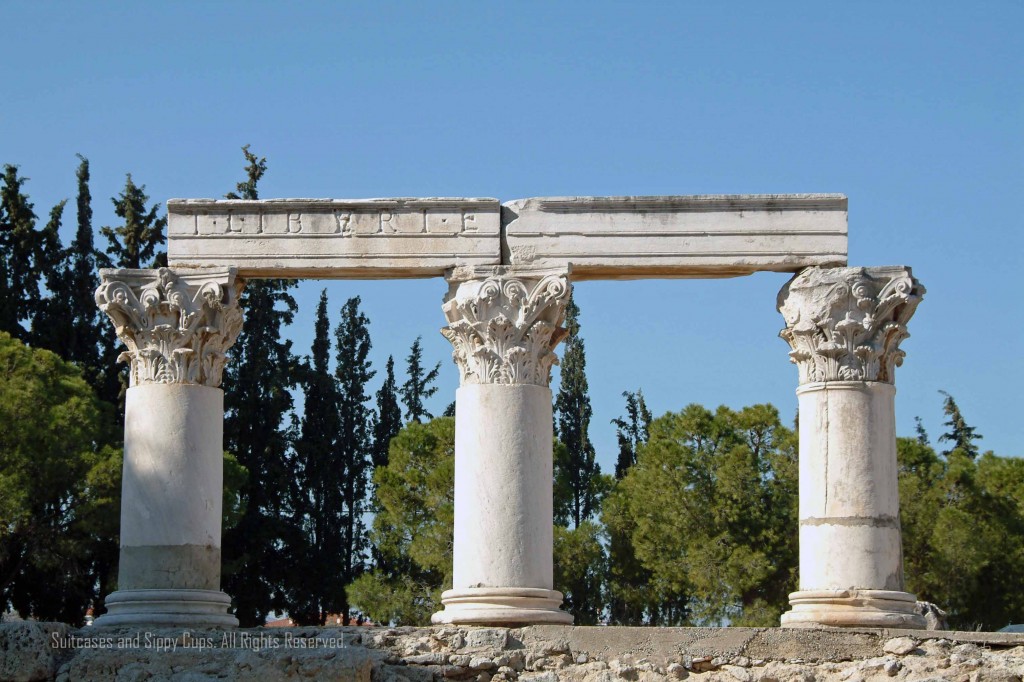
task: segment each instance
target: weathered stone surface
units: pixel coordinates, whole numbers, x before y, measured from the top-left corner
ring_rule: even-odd
[[[117,360],[130,362],[130,385],[161,384],[191,384],[215,387],[220,385],[227,350],[235,341],[242,328],[242,313],[237,302],[240,285],[233,268],[209,269],[181,272],[161,268],[156,270],[144,269],[104,269],[100,271],[102,282],[95,294],[97,306],[111,318],[120,339],[128,348]]]
[[[445,270],[457,265],[500,265],[500,211],[497,199],[459,198],[396,198],[356,200],[311,199],[247,200],[173,199],[168,201],[168,259],[170,267],[235,266],[243,277],[391,278],[442,276]]]
[[[799,367],[800,445],[799,465],[800,571],[799,591],[790,595],[791,610],[781,617],[784,626],[890,627],[925,628],[925,618],[918,612],[914,596],[904,592],[897,472],[893,373],[904,357],[899,343],[910,335],[906,327],[926,291],[906,266],[868,268],[808,268],[791,279],[778,295],[778,308],[787,325],[779,334],[791,346],[790,359]]]
[[[622,279],[652,277],[729,277],[765,270],[792,272],[812,265],[835,266],[847,264],[846,196],[834,194],[799,195],[720,195],[644,197],[562,197],[522,199],[499,205],[497,199],[421,199],[411,198],[348,200],[285,199],[257,201],[197,199],[169,199],[168,256],[171,267],[234,266],[245,277],[393,278],[438,276],[455,266],[505,265],[574,268],[578,279]]]
[[[724,277],[744,275],[763,270],[793,272],[809,266],[841,266],[847,263],[847,198],[838,194],[806,194],[798,195],[717,195],[626,197],[558,197],[521,199],[502,204],[504,233],[503,263],[508,265],[559,266],[571,264],[575,279],[626,279],[656,277]]]
[[[548,387],[550,381],[550,369],[558,362],[554,349],[567,333],[560,325],[571,293],[567,270],[541,270],[497,267],[493,268],[458,268],[448,274],[449,290],[442,307],[449,324],[440,331],[453,345],[453,358],[460,371],[460,385],[482,384],[533,385]]]
[[[790,630],[770,628],[639,628],[546,626],[519,628],[313,628],[257,629],[236,631],[163,629],[155,630],[85,628],[73,634],[86,639],[49,652],[38,647],[50,643],[51,632],[67,633],[67,626],[44,623],[0,623],[2,679],[67,681],[144,679],[158,681],[336,679],[381,682],[430,682],[443,680],[589,682],[686,680],[718,682],[840,682],[896,679],[916,682],[945,680],[1019,682],[1024,671],[1024,634],[882,630]],[[96,637],[137,638],[125,646],[96,647]],[[916,648],[893,647],[892,640],[913,636]],[[47,663],[38,667],[41,651]]]
[[[909,266],[862,268],[810,268],[799,273],[784,286],[778,296],[777,306],[787,325],[779,334],[791,347],[790,359],[799,369],[800,384],[829,381],[876,381],[894,383],[894,369],[901,365],[905,354],[899,346],[909,335],[907,324],[924,296],[925,288],[913,276]]]
[[[62,640],[74,629],[64,624],[17,621],[0,624],[0,680],[12,682],[31,682],[54,679],[61,659],[68,648]]]
[[[571,291],[566,270],[499,267],[466,267],[447,273],[450,289],[442,308],[449,323],[441,332],[453,344],[453,357],[460,369],[461,382],[456,401],[453,588],[441,594],[444,610],[432,615],[433,623],[488,624],[572,623],[572,616],[560,609],[563,594],[553,590],[552,529],[552,396],[549,386],[551,366],[558,361],[553,349],[567,333],[560,326]]]

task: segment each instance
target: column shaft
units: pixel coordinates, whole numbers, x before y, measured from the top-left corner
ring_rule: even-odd
[[[102,271],[103,283],[97,293],[98,304],[113,320],[128,349],[121,357],[131,362],[131,382],[126,401],[118,590],[106,598],[107,613],[97,619],[96,625],[237,626],[237,618],[227,613],[231,601],[220,589],[223,482],[223,392],[218,387],[226,351],[239,332],[241,319],[237,306],[233,271],[193,272],[187,278],[165,269]]]
[[[893,376],[904,355],[897,346],[908,334],[905,326],[925,291],[906,268],[811,268],[795,276],[779,295],[779,308],[788,323],[781,335],[793,347],[790,357],[800,367],[799,408],[799,444],[800,590],[790,595],[792,610],[782,615],[783,626],[862,626],[924,628],[924,618],[916,613],[916,597],[904,591],[898,493]]]
[[[552,436],[552,395],[548,385],[550,366],[555,360],[552,350],[565,334],[559,325],[569,291],[565,273],[556,274],[513,271],[501,268],[459,273],[448,278],[453,285],[444,308],[450,324],[443,332],[453,343],[462,378],[456,401],[454,564],[453,588],[442,594],[443,609],[432,616],[433,623],[516,625],[539,623],[572,623],[571,615],[560,610],[562,594],[553,590]]]

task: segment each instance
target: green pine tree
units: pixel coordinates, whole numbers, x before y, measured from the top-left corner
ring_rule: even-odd
[[[43,348],[56,353],[66,360],[70,360],[65,351],[72,332],[70,302],[61,290],[68,277],[67,257],[68,253],[63,249],[59,235],[66,201],[61,201],[52,209],[47,224],[39,234],[36,261],[38,273],[45,284],[48,295],[39,298],[38,304],[32,315],[29,339],[34,347]]]
[[[295,445],[296,456],[295,473],[297,481],[295,510],[303,532],[293,535],[289,555],[302,570],[290,572],[287,583],[289,614],[296,623],[302,625],[323,625],[329,613],[338,613],[342,607],[345,585],[344,578],[336,568],[336,562],[340,556],[345,519],[341,492],[344,485],[344,468],[338,450],[338,440],[341,429],[337,380],[330,370],[330,334],[327,291],[323,289],[318,306],[310,366],[305,366],[303,380],[305,396],[300,435]]]
[[[158,216],[160,206],[159,202],[146,209],[149,198],[145,193],[145,186],[136,186],[130,173],[126,177],[125,186],[120,195],[111,199],[116,215],[124,221],[123,225],[115,227],[105,226],[101,228],[101,233],[108,239],[107,255],[114,257],[105,259],[107,267],[129,268],[157,267],[166,266],[166,253],[157,249],[164,243],[164,230],[168,220]]]
[[[30,334],[23,325],[32,319],[38,299],[37,295],[40,276],[38,267],[39,235],[35,230],[36,218],[32,204],[22,190],[27,178],[19,177],[17,166],[6,164],[4,168],[2,183],[0,187],[0,331],[4,331],[21,340],[28,340]]]
[[[945,391],[940,390],[939,393],[945,396],[943,409],[944,413],[949,419],[943,424],[951,429],[939,437],[939,441],[947,441],[953,444],[952,449],[942,454],[949,455],[952,450],[959,449],[973,460],[979,455],[979,447],[973,442],[984,437],[976,432],[976,428],[967,424],[957,404],[952,396]]]
[[[399,390],[403,402],[406,407],[406,419],[420,423],[425,419],[430,420],[434,416],[424,407],[424,402],[436,393],[438,387],[430,385],[437,379],[440,368],[440,362],[429,372],[425,374],[422,359],[421,337],[417,337],[412,346],[407,361],[407,371],[409,378]]]
[[[648,440],[648,432],[652,416],[647,406],[641,389],[635,393],[627,391],[622,394],[626,401],[626,414],[624,418],[613,419],[611,423],[617,426],[617,438],[619,446],[619,452],[616,464],[615,475],[616,480],[621,480],[632,465],[636,463],[637,447]]]
[[[631,539],[636,528],[624,520],[617,527],[608,529],[608,601],[610,622],[614,625],[642,625],[651,608],[649,591],[652,575],[637,559]],[[616,425],[619,450],[615,473],[616,485],[624,478],[636,463],[640,446],[648,441],[652,416],[641,391],[635,393],[626,391],[622,394],[626,399],[626,416],[611,421]]]
[[[373,442],[371,456],[373,468],[387,466],[390,441],[402,429],[402,413],[398,400],[393,357],[389,356],[386,366],[385,380],[376,395],[377,410],[372,417]]]
[[[338,380],[340,425],[336,451],[340,479],[342,483],[340,506],[336,515],[342,535],[335,568],[344,585],[348,585],[363,572],[367,539],[363,516],[367,508],[366,495],[370,470],[371,430],[371,411],[368,407],[367,383],[374,376],[368,356],[371,345],[368,319],[359,309],[360,299],[355,297],[348,300],[342,309],[340,321],[335,331],[337,355],[336,375]],[[343,590],[336,610],[342,617],[344,626],[350,622],[348,594]]]
[[[915,424],[915,432],[918,442],[923,445],[929,445],[929,437],[921,419],[918,415],[914,417]]]
[[[287,605],[283,587],[295,566],[290,566],[282,547],[296,545],[293,537],[295,516],[291,501],[296,486],[291,452],[294,436],[287,420],[294,407],[290,391],[298,382],[298,365],[290,342],[282,338],[282,328],[292,322],[298,306],[290,293],[294,280],[260,280],[248,284],[239,299],[245,314],[245,330],[230,350],[223,381],[225,396],[225,446],[249,473],[240,493],[245,510],[235,526],[225,532],[223,543],[224,588],[233,598],[235,613],[243,627],[261,626],[270,612],[285,610]],[[245,180],[236,186],[243,196],[232,193],[227,198],[258,199],[257,185],[267,166],[243,148],[247,162]]]
[[[589,398],[584,343],[580,334],[579,309],[571,297],[566,310],[565,325],[568,331],[561,366],[560,388],[554,404],[557,427],[557,437],[565,446],[564,450],[556,451],[554,465],[555,487],[555,520],[558,525],[577,527],[584,521],[592,517],[598,510],[603,483],[599,466],[595,460],[595,451],[588,434],[592,410]]]

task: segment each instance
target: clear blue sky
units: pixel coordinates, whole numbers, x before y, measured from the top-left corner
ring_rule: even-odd
[[[985,439],[979,444],[1003,454],[1024,455],[1024,346],[1021,200],[1024,187],[1024,3],[1006,2],[711,3],[341,2],[0,3],[3,86],[0,98],[0,162],[20,164],[41,218],[62,197],[74,197],[75,152],[91,159],[97,225],[116,224],[109,201],[130,171],[154,199],[221,196],[242,178],[241,145],[248,143],[269,161],[263,197],[492,196],[503,200],[544,195],[843,192],[850,197],[850,262],[854,265],[909,264],[929,291],[911,324],[905,365],[896,372],[898,431],[910,436],[918,414],[934,438],[941,433],[941,388],[950,391]],[[711,406],[772,402],[789,422],[795,411],[796,369],[788,360],[774,297],[788,276],[766,273],[742,279],[583,283],[577,287],[594,412],[591,434],[605,471],[614,464],[615,440],[610,420],[623,412],[622,390],[642,388],[656,415],[696,402]],[[447,342],[438,334],[445,283],[440,279],[405,282],[332,282],[327,285],[335,318],[346,297],[360,295],[372,323],[374,367],[381,369],[389,352],[403,360],[414,337],[423,334],[427,359],[442,362],[440,390],[430,406],[438,413],[453,398],[458,379]],[[319,282],[306,282],[299,292],[301,312],[290,334],[299,352],[308,353]]]

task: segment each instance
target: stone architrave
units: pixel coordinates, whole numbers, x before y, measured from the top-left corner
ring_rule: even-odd
[[[502,624],[572,623],[572,616],[560,609],[562,594],[553,590],[552,465],[553,420],[549,370],[558,362],[553,348],[567,335],[561,324],[570,292],[568,269],[495,268],[459,268],[448,274],[450,289],[442,308],[449,324],[441,332],[453,344],[453,357],[462,376],[456,399],[454,562],[453,588],[442,594],[443,609],[432,616],[433,623]]]
[[[799,541],[800,590],[790,595],[791,610],[782,616],[782,626],[844,626],[925,628],[924,619],[915,612],[915,597],[904,590],[904,582],[897,477],[893,372],[905,357],[899,343],[908,337],[907,324],[926,291],[906,266],[864,268],[808,268],[786,283],[778,298],[778,308],[787,323],[779,335],[791,345],[790,359],[799,367]]]
[[[106,598],[107,613],[96,620],[96,625],[237,626],[237,620],[227,612],[231,600],[220,590],[223,459],[223,391],[219,388],[226,354],[242,328],[242,313],[237,302],[240,284],[233,269],[194,270],[184,274],[165,268],[157,270],[101,270],[102,282],[96,293],[97,305],[113,320],[118,336],[128,349],[118,358],[131,364],[126,402],[118,590]]]
[[[442,276],[448,269],[467,266],[572,267],[574,280],[741,276],[760,271],[796,272],[808,266],[844,266],[847,261],[847,198],[842,194],[627,196],[623,197],[539,197],[500,203],[496,199],[463,198],[305,199],[244,200],[174,199],[168,200],[168,261],[174,269],[236,266],[241,277],[398,278]]]
[[[609,197],[545,197],[512,201],[502,204],[503,263],[516,266],[555,267],[571,264],[574,280],[696,277],[709,278],[748,275],[757,271],[795,272],[810,266],[844,266],[847,262],[847,198],[840,194],[792,194],[788,195],[724,195]]]
[[[311,199],[240,200],[178,199],[168,200],[168,262],[175,269],[216,266],[237,268],[241,277],[396,278],[439,277],[456,265],[500,265],[500,205],[495,198],[390,198],[353,200]]]

